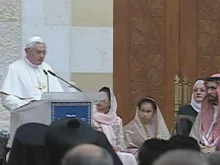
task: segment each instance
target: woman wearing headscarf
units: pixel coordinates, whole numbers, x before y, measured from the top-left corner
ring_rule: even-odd
[[[191,98],[191,102],[188,104],[180,108],[177,114],[178,115],[184,115],[191,116],[195,118],[196,118],[201,109],[201,103],[206,94],[206,88],[205,90],[204,80],[198,79],[195,83],[193,87],[192,97]],[[182,130],[177,133],[181,135],[189,136],[189,134],[191,130],[193,123],[185,119],[181,119],[177,125],[177,130]]]
[[[124,141],[123,129],[121,117],[117,116],[116,110],[117,112],[117,102],[113,92],[112,91],[112,90],[107,87],[104,87],[100,89],[99,92],[103,92],[107,95],[106,96],[105,100],[102,101],[97,104],[93,107],[94,111],[93,112],[93,127],[97,130],[103,132],[107,137],[109,141],[113,147],[116,151],[121,151],[125,149],[126,147]]]
[[[169,139],[170,135],[170,134],[167,127],[160,110],[154,99],[147,97],[142,99],[141,99],[136,107],[136,114],[134,119],[126,125],[124,127],[125,142],[127,147],[130,148],[139,148],[146,140],[154,138],[163,139]]]
[[[102,101],[95,105],[94,104],[93,111],[93,126],[95,130],[103,132],[121,160],[122,161],[124,165],[137,165],[135,158],[132,154],[128,153],[126,153],[126,146],[124,142],[124,136],[122,122],[121,118],[117,115],[117,102],[114,94],[111,89],[107,87],[104,87],[99,90],[99,92],[102,92],[106,94],[106,98]]]

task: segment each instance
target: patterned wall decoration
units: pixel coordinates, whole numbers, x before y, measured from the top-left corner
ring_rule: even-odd
[[[143,96],[150,96],[156,99],[161,107],[163,102],[164,97],[163,88],[163,81],[162,77],[164,76],[164,13],[164,0],[129,0],[130,21],[131,32],[130,41],[129,63],[130,73],[130,100],[133,107]]]
[[[198,62],[199,76],[202,77],[206,77],[215,72],[220,72],[220,19],[220,1],[218,0],[199,0],[198,3],[198,29],[199,27],[198,36]]]

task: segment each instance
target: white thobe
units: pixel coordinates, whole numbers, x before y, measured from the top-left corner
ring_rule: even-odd
[[[46,63],[44,62],[40,65],[34,65],[25,57],[9,65],[8,69],[4,76],[3,75],[2,81],[0,87],[0,92],[3,93],[2,102],[3,106],[11,112],[15,109],[29,103],[30,101],[35,100],[40,100],[41,98],[42,93],[47,92],[48,88],[48,82],[49,82],[49,92],[63,92],[63,89],[57,78],[53,76],[48,74],[48,80],[47,82],[47,77],[43,71],[43,69],[52,71],[53,72],[52,68]],[[8,143],[8,147],[12,147],[11,146],[13,138],[11,135]],[[12,112],[11,116],[11,122],[16,120]],[[10,127],[10,128],[15,127],[11,123]]]

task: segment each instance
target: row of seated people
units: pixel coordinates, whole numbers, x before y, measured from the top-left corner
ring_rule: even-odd
[[[115,151],[129,151],[132,153],[136,153],[139,147],[143,144],[145,140],[153,138],[168,139],[170,138],[170,134],[159,108],[155,101],[151,98],[143,98],[138,104],[136,110],[136,114],[133,120],[129,123],[123,127],[122,123],[122,119],[117,115],[117,102],[115,97],[112,91],[107,87],[102,87],[99,92],[104,92],[106,95],[106,99],[93,106],[93,121],[92,125],[96,130],[101,131],[106,135],[109,141],[114,147]]]
[[[8,160],[7,165],[75,165],[77,164],[71,164],[71,161],[76,163],[78,161],[77,165],[90,165],[94,165],[95,162],[90,162],[93,161],[99,162],[97,159],[90,159],[96,154],[91,151],[86,152],[84,151],[81,156],[84,155],[89,154],[87,158],[87,161],[83,160],[79,160],[77,157],[73,157],[70,162],[65,161],[65,154],[72,149],[77,148],[81,145],[89,144],[93,144],[100,147],[104,149],[109,153],[111,158],[113,161],[105,159],[102,165],[124,165],[129,165],[129,162],[125,163],[120,160],[120,156],[115,152],[105,135],[105,134],[99,131],[95,131],[89,124],[79,120],[75,118],[71,118],[67,119],[61,119],[53,122],[48,126],[43,124],[37,123],[29,123],[22,125],[18,128],[14,137],[12,146]],[[144,141],[140,148],[138,152],[138,163],[140,165],[152,165],[158,158],[164,154],[173,150],[189,150],[193,151],[197,153],[196,155],[192,153],[192,155],[196,156],[200,155],[200,148],[196,140],[191,137],[188,137],[179,135],[175,135],[167,140],[154,138]],[[137,163],[133,162],[134,163],[130,165],[136,165]],[[85,164],[81,163],[83,162],[88,162]],[[101,165],[100,163],[95,165]],[[192,159],[197,159],[196,157]]]
[[[101,102],[94,106],[93,119],[93,127],[97,130],[101,131],[106,134],[109,141],[114,147],[115,151],[129,151],[132,153],[136,153],[139,148],[143,143],[146,140],[153,138],[166,139],[170,139],[170,134],[160,110],[156,102],[153,98],[146,97],[141,99],[138,103],[136,107],[136,114],[133,120],[123,127],[121,118],[117,114],[117,102],[115,97],[112,91],[108,87],[104,87],[98,92],[104,92],[106,95],[106,100]],[[201,104],[204,99],[207,103],[211,97],[212,100],[215,93],[214,87],[210,86],[206,91],[205,80],[200,79],[195,82],[193,87],[193,91],[192,95],[191,102],[185,106],[180,108],[178,112],[177,117],[184,116],[188,116],[180,121],[182,122],[177,122],[176,126],[177,134],[188,136],[195,138],[204,150],[203,152],[209,152],[212,150],[218,150],[218,141],[219,137],[216,135],[217,138],[213,137],[216,143],[208,142],[207,137],[203,135],[211,131],[210,136],[216,132],[214,123],[219,121],[212,119],[212,115],[208,114],[211,110],[203,110],[203,113],[198,116],[197,122],[193,123],[195,120],[201,108]],[[201,121],[204,121],[206,133],[202,131],[201,125]],[[208,82],[213,83],[213,78],[216,79],[220,75],[214,75]],[[188,118],[194,118],[189,122]],[[193,124],[194,124],[193,130],[192,128]]]
[[[113,147],[116,152],[130,152],[136,154],[139,148],[146,140],[154,138],[165,139],[170,139],[170,134],[159,108],[154,99],[148,97],[140,100],[136,108],[136,114],[134,119],[129,123],[123,127],[121,118],[117,114],[117,102],[115,97],[112,91],[108,87],[104,87],[98,92],[104,92],[106,95],[106,99],[93,106],[93,120],[92,125],[95,130],[103,132],[106,136],[108,140]],[[193,89],[192,100],[190,105],[187,106],[194,108],[199,108],[199,101],[202,101],[206,93],[204,87],[204,81],[200,80],[195,83]],[[182,113],[182,110],[178,111]]]
[[[115,151],[118,155],[123,164],[130,165],[137,165],[136,158],[138,151],[139,147],[143,144],[145,140],[153,138],[168,139],[170,138],[170,134],[167,128],[159,108],[156,103],[152,98],[145,98],[140,101],[137,107],[136,111],[136,115],[134,119],[127,125],[123,127],[121,118],[117,116],[117,102],[115,97],[111,89],[107,87],[103,87],[99,92],[104,92],[106,95],[106,99],[93,106],[93,114],[92,127],[97,131],[103,132],[106,136],[109,142]]]
[[[128,164],[135,165],[134,160],[137,155],[139,148],[146,140],[154,138],[165,139],[170,139],[170,134],[161,113],[159,108],[155,101],[151,98],[143,98],[138,104],[136,108],[136,114],[134,119],[129,123],[123,127],[121,118],[117,116],[117,102],[115,97],[111,89],[107,87],[102,87],[99,92],[104,92],[106,95],[106,99],[94,105],[93,110],[93,120],[92,125],[95,130],[103,132],[106,136],[109,142],[113,148],[118,154],[124,164]]]
[[[193,87],[192,97],[190,104],[184,106],[180,108],[176,117],[176,133],[179,134],[193,137],[197,140],[203,152],[211,152],[220,150],[220,112],[220,83],[220,74],[214,74],[204,80],[200,79],[196,81]]]

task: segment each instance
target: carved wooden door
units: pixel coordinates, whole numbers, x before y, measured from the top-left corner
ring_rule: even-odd
[[[118,114],[123,117],[124,124],[131,120],[134,116],[135,111],[134,106],[141,97],[146,96],[152,96],[158,102],[164,116],[167,121],[169,125],[172,125],[173,113],[173,81],[175,74],[178,74],[179,62],[179,20],[178,9],[179,3],[175,0],[115,0],[114,3],[114,77],[114,91],[116,95],[118,103]]]
[[[201,77],[203,78],[208,76],[213,73],[220,72],[220,9],[219,11],[220,5],[220,0],[181,0],[180,3],[180,48],[180,74],[181,76],[185,75],[189,80],[190,84],[192,84],[196,77]]]
[[[134,106],[141,97],[146,96],[152,96],[159,104],[160,108],[170,129],[173,125],[174,113],[174,78],[177,74],[180,78],[187,77],[189,84],[192,86],[196,78],[201,77],[206,77],[215,72],[220,70],[220,44],[219,40],[220,32],[220,14],[219,10],[220,4],[219,0],[114,0],[114,91],[116,95],[118,103],[118,114],[123,117],[124,125],[133,118],[135,113]]]

